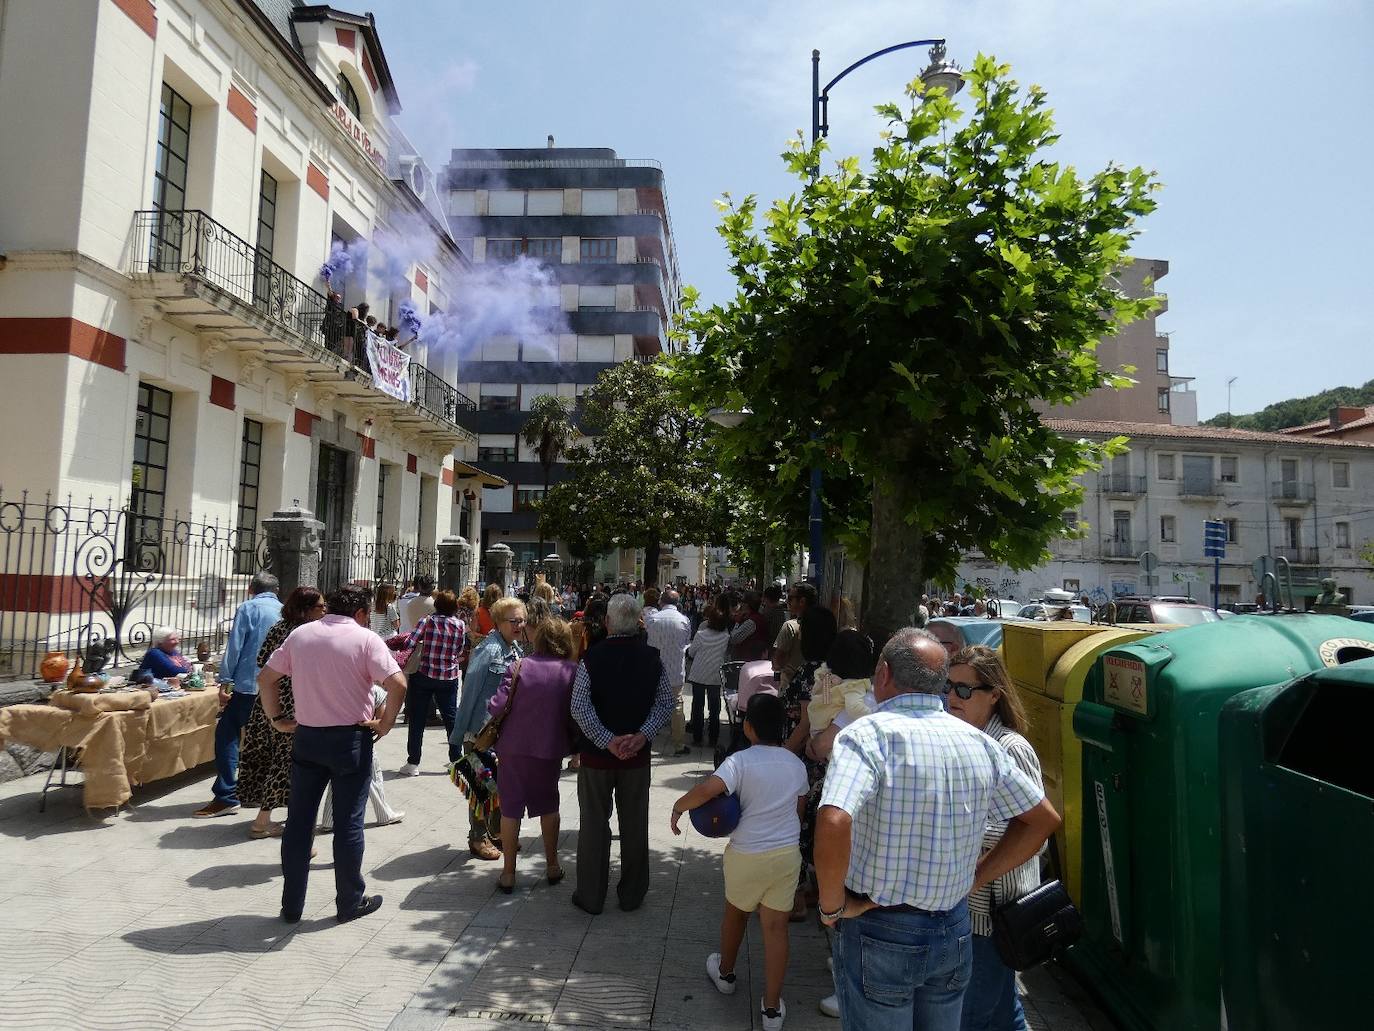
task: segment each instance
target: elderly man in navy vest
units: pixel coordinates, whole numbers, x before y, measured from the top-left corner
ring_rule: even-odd
[[[648,819],[650,742],[667,723],[673,708],[673,693],[659,652],[639,638],[640,605],[632,595],[622,594],[610,598],[607,615],[608,637],[591,648],[580,663],[574,684],[571,713],[585,736],[578,778],[580,820],[574,905],[591,914],[601,913],[608,889],[611,833],[609,823],[613,802],[619,823],[621,870],[616,892],[621,910],[638,909],[647,893],[649,877]]]

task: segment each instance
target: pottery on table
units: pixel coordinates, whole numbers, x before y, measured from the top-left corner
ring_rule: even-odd
[[[92,673],[83,676],[73,684],[69,684],[69,690],[75,693],[95,693],[101,690],[106,684],[106,679],[97,674]]]
[[[64,679],[69,669],[69,661],[64,653],[60,651],[49,651],[40,664],[39,670],[41,678],[46,682],[52,684],[58,683]]]

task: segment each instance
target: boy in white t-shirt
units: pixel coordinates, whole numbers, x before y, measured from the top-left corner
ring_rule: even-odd
[[[736,987],[735,963],[751,912],[759,912],[765,951],[765,988],[761,1005],[763,1031],[780,1031],[787,1011],[780,995],[788,958],[788,924],[801,864],[799,847],[800,819],[808,788],[805,766],[792,752],[780,746],[784,738],[785,713],[782,701],[774,694],[757,694],[749,700],[743,730],[752,745],[728,757],[715,772],[678,800],[672,809],[671,828],[678,835],[681,815],[728,791],[738,795],[742,815],[724,855],[725,909],[721,925],[720,951],[707,957],[706,969],[718,991],[731,995]]]

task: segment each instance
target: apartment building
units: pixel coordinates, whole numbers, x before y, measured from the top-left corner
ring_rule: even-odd
[[[1346,440],[1374,441],[1374,406],[1360,406],[1340,405],[1330,408],[1327,419],[1280,430],[1284,435]]]
[[[1126,435],[1131,449],[1097,472],[1084,475],[1083,509],[1065,513],[1065,524],[1085,526],[1082,538],[1064,538],[1052,544],[1052,561],[1034,570],[1017,572],[971,556],[960,566],[959,579],[1023,599],[1053,587],[1089,594],[1100,600],[1127,593],[1186,594],[1210,602],[1215,565],[1203,553],[1203,522],[1223,521],[1227,531],[1226,557],[1221,561],[1220,602],[1251,603],[1261,589],[1254,563],[1266,555],[1291,569],[1297,605],[1317,595],[1321,577],[1332,576],[1352,604],[1374,604],[1374,571],[1359,555],[1374,533],[1374,442],[1214,428],[1072,419],[1047,421],[1061,436],[1099,440]],[[1141,560],[1148,552],[1156,567],[1148,574]]]
[[[455,149],[444,172],[450,231],[478,268],[524,258],[542,265],[554,287],[548,301],[561,309],[558,317],[542,321],[539,335],[494,334],[475,343],[463,363],[459,388],[477,402],[478,467],[509,481],[507,486],[489,487],[483,492],[483,548],[503,542],[515,552],[517,566],[539,559],[536,506],[543,492],[543,469],[520,435],[533,400],[546,393],[576,400],[605,369],[629,360],[649,360],[668,349],[668,324],[680,301],[680,278],[662,169],[657,161],[620,158],[613,149],[556,147],[551,136],[547,148]],[[601,564],[597,575],[642,577],[643,556],[624,549]]]
[[[70,527],[50,507],[76,498],[93,527],[122,526],[112,561],[167,572],[170,552],[194,536],[207,551],[231,542],[233,568],[216,569],[216,582],[248,575],[261,559],[261,524],[276,510],[306,508],[324,523],[319,542],[335,578],[400,578],[433,561],[436,544],[453,533],[479,534],[481,486],[501,482],[464,461],[477,456],[471,403],[456,389],[457,356],[416,340],[403,355],[388,348],[385,368],[372,360],[364,334],[345,330],[345,309],[365,300],[382,322],[397,324],[404,304],[427,318],[449,307],[470,264],[448,234],[434,180],[393,122],[400,104],[373,18],[287,0],[91,0],[56,5],[44,0],[7,0],[0,8],[0,175],[0,352],[5,355],[3,502],[42,507],[37,526]],[[0,569],[0,610],[71,606],[51,546],[30,543],[32,570]],[[388,247],[386,269],[379,274],[370,245]],[[199,576],[193,555],[178,560],[183,578]]]

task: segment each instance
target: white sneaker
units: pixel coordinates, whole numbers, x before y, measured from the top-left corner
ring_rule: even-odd
[[[838,1018],[840,1013],[837,994],[832,994],[819,1001],[819,1009],[822,1014],[834,1018]]]
[[[763,1031],[781,1031],[786,1017],[786,1009],[784,1000],[780,996],[777,1010],[770,1010],[764,1007],[761,999],[761,1011]]]
[[[727,975],[722,975],[720,971],[720,953],[711,953],[706,960],[706,970],[713,983],[719,992],[726,995],[734,994],[736,988],[737,975],[733,972]]]
[[[386,826],[401,823],[405,815],[404,811],[394,811],[389,818],[377,821],[379,826]]]
[[[419,776],[420,772],[419,764],[407,763],[398,770],[398,775],[402,777],[414,777]]]

